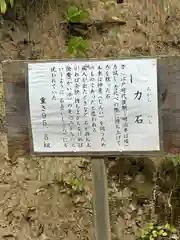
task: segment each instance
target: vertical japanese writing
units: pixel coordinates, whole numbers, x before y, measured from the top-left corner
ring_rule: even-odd
[[[104,118],[104,111],[103,94],[103,70],[101,65],[99,65],[98,68],[98,75],[97,73],[98,77],[97,81],[98,93],[98,110],[100,122],[100,126],[101,140],[100,139],[101,143],[101,147],[106,147],[105,131]]]
[[[59,84],[60,82],[60,88],[59,93],[60,97],[64,96],[64,68],[60,67],[62,68],[59,68],[60,80]]]
[[[105,97],[108,101],[111,97],[111,93],[110,88],[111,90],[111,85],[110,70],[110,65],[106,65],[105,70],[105,81],[106,85],[105,92],[106,96]]]
[[[137,90],[134,94],[134,100],[140,101],[142,97],[143,93],[141,91]],[[136,115],[135,118],[135,123],[139,124],[143,123],[143,117],[140,113],[140,115]]]
[[[66,72],[67,86],[66,90],[67,94],[67,100],[72,100],[73,95],[72,82],[73,84],[72,75],[72,67],[68,65],[67,67],[66,65]]]
[[[152,91],[150,87],[148,85],[147,90],[147,99],[149,104],[151,104],[152,100]],[[150,114],[148,114],[148,123],[151,124],[152,124],[152,115]]]
[[[65,104],[63,95],[61,98],[60,96],[60,114],[61,118],[60,120],[62,127],[62,134],[61,132],[62,136],[62,139],[64,147],[67,148],[68,146],[68,140],[66,136],[67,136],[67,129],[65,124],[64,115],[65,108],[64,104]]]
[[[60,108],[61,118],[64,110],[65,110],[64,103],[64,68],[60,67],[62,68],[59,68],[60,78],[60,88],[59,93],[60,99],[59,103],[60,101]]]
[[[56,82],[57,71],[55,67],[53,67],[55,66],[51,67],[51,71],[52,83],[52,100],[56,100],[57,98]]]
[[[88,71],[89,67],[88,65],[84,65],[83,67],[82,65],[82,82],[83,100],[84,116],[84,132],[85,144],[87,148],[91,147],[90,132],[89,130],[90,128],[88,120]]]
[[[127,77],[124,71],[123,70],[125,69],[125,65],[122,65],[121,68],[122,73],[121,76],[121,101],[122,105],[123,119],[122,117],[123,121],[123,136],[124,146],[128,146],[129,145],[129,141],[128,126],[128,116],[127,99],[127,94],[126,87],[127,81]]]
[[[116,134],[116,142],[120,147],[121,143],[121,128],[120,113],[121,115],[120,106],[120,89],[117,78],[119,74],[118,73],[117,65],[115,63],[113,66],[112,72],[113,70],[113,77],[114,87],[113,91],[114,101],[114,105],[113,107],[115,120]]]
[[[146,94],[144,90],[143,92],[138,90],[134,93],[134,100],[139,101],[141,100],[144,95],[144,100],[148,100],[147,101],[149,105],[152,101],[152,92],[150,87],[147,87],[146,90]],[[139,114],[138,116],[138,113],[135,117],[135,123],[140,124],[142,124],[148,121],[148,124],[152,124],[152,115],[148,114]]]
[[[68,105],[68,113],[69,127],[70,142],[71,142],[73,149],[75,146],[75,138],[74,140],[75,135],[73,131],[74,122],[73,109],[73,105],[74,104],[70,103]]]
[[[61,117],[62,131],[62,138],[64,147],[67,148],[68,146],[68,141],[67,134],[68,132],[66,126],[63,112],[61,112]]]
[[[151,103],[152,101],[152,91],[150,87],[148,87],[147,90],[147,94],[148,102]]]
[[[65,92],[64,89],[65,91],[64,78],[64,69],[62,66],[61,68],[59,68],[60,79],[59,80],[60,85],[59,94],[60,98],[59,96],[60,112],[60,120],[62,128],[62,133],[61,131],[63,145],[66,149],[68,146],[68,142],[67,133],[68,131],[66,126],[64,117],[65,107],[65,101],[64,96]]]
[[[80,93],[81,95],[80,86],[81,86],[80,83],[80,77],[81,77],[79,73],[80,69],[81,70],[79,66],[75,66],[74,71],[74,77],[75,85],[74,89],[75,99],[74,103],[75,102],[76,115],[76,119],[74,120],[76,120],[77,130],[77,143],[76,143],[79,148],[82,148],[83,147],[83,143],[82,132],[80,121],[80,103],[81,99],[80,101],[81,96]]]
[[[96,105],[96,93],[95,88],[96,90],[95,83],[95,79],[94,66],[91,66],[90,69],[90,85],[91,101],[91,113],[90,111],[91,116],[91,120],[92,126],[91,124],[92,129],[92,132],[95,133],[97,132],[97,120]]]
[[[46,104],[46,98],[42,97],[40,98],[41,112],[42,126],[46,128],[48,127],[47,118],[46,107],[47,109]],[[44,140],[43,138],[44,142],[44,148],[50,148],[51,146],[50,142],[49,141],[49,137],[46,131],[44,133]]]
[[[72,102],[73,96],[73,83],[72,72],[73,70],[71,66],[69,65],[67,65],[66,68],[66,96],[67,106],[66,104],[67,110],[66,108],[67,114],[67,121],[65,131],[67,131],[68,136],[70,135],[70,137],[68,137],[67,136],[63,139],[65,146],[70,147],[67,145],[71,144],[71,147],[74,147],[74,140],[73,125],[73,121],[74,119],[72,109],[73,111],[73,106]]]

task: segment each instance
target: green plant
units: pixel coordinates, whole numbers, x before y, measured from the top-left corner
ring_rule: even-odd
[[[68,183],[68,184],[72,189],[74,192],[79,193],[84,191],[84,187],[82,182],[77,179],[71,179]]]
[[[73,37],[69,39],[68,44],[68,51],[70,55],[81,56],[85,56],[86,54],[87,49],[88,45],[88,41],[87,40],[82,38],[83,37]]]
[[[71,29],[78,28],[80,32],[80,28],[84,26],[82,22],[82,21],[86,20],[89,16],[89,13],[86,11],[75,6],[70,6],[68,9],[66,16],[66,20]],[[72,36],[68,41],[68,52],[69,54],[77,57],[80,56],[86,56],[87,47],[88,45],[88,41],[81,36]],[[71,37],[71,34],[70,35]]]
[[[3,14],[5,14],[9,6],[12,8],[13,8],[14,4],[14,0],[0,0],[0,12]]]
[[[178,156],[174,157],[171,157],[170,160],[172,160],[172,161],[175,166],[180,165],[180,157]]]
[[[166,225],[162,226],[161,226],[157,224],[149,224],[148,228],[144,230],[143,231],[140,237],[140,240],[158,240],[169,239],[169,240],[173,239],[177,239],[177,234],[176,236],[177,231],[174,227],[167,223]]]
[[[90,14],[86,11],[78,8],[79,7],[74,6],[70,6],[68,9],[67,13],[66,18],[67,21],[73,23],[78,23],[83,21],[87,19],[89,15]]]

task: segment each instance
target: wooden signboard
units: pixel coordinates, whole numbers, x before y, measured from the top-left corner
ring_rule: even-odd
[[[172,131],[172,127],[177,126],[171,124],[175,119],[178,112],[174,109],[176,105],[175,100],[178,96],[176,93],[171,96],[178,83],[177,76],[175,69],[176,63],[178,67],[179,58],[159,58],[157,59],[145,58],[143,59],[109,60],[95,61],[36,61],[38,62],[11,61],[3,62],[3,71],[8,139],[9,156],[13,157],[14,153],[21,152],[39,155],[84,156],[108,156],[124,154],[132,155],[153,154],[164,151],[171,153],[178,147],[178,131]],[[169,79],[174,74],[173,80]]]
[[[108,201],[105,170],[103,156],[137,155],[178,154],[180,146],[180,108],[177,103],[179,102],[180,76],[180,57],[158,57],[150,58],[90,60],[40,61],[3,61],[3,72],[5,99],[9,156],[13,157],[25,153],[42,156],[92,156],[92,163],[94,186],[94,197],[96,232],[97,240],[110,240],[110,234]]]

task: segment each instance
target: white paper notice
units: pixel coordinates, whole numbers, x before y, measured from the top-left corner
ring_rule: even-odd
[[[40,153],[57,152],[106,152],[135,151],[160,151],[158,110],[157,81],[157,59],[133,59],[131,60],[81,61],[72,61],[33,63],[28,65],[28,77],[29,97],[30,113],[34,152]]]

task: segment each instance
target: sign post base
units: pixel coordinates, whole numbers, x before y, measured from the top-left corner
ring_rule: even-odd
[[[108,196],[107,179],[104,160],[103,158],[92,158],[92,168],[93,186],[93,190],[94,210],[95,226],[96,236],[96,240],[109,240],[111,239],[110,235],[111,229],[110,231],[109,211]]]

